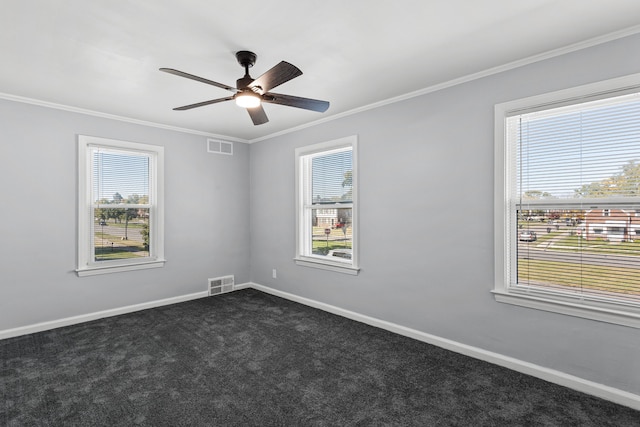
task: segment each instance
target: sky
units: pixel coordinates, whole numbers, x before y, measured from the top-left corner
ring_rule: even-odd
[[[312,160],[312,200],[317,200],[318,196],[323,200],[329,200],[342,197],[351,188],[342,186],[344,179],[345,173],[352,170],[352,150],[340,151],[314,157]]]
[[[519,162],[517,166],[517,180],[522,192],[529,190],[536,190],[550,193],[555,197],[564,198],[574,196],[574,191],[583,185],[599,181],[617,174],[621,171],[621,166],[633,160],[640,163],[640,101],[637,96],[628,98],[624,96],[625,101],[612,106],[610,101],[583,104],[583,111],[565,107],[546,111],[542,114],[532,113],[510,118],[512,125],[519,126],[515,134],[517,139]]]
[[[114,194],[118,193],[126,200],[131,194],[145,195],[149,196],[149,157],[143,154],[138,155],[132,154],[124,154],[101,149],[95,149],[92,154],[92,181],[93,200],[97,200],[106,199],[112,202]]]

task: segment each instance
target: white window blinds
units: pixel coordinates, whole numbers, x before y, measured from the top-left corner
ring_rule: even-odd
[[[332,203],[352,202],[352,149],[342,149],[329,153],[318,155],[312,158],[312,204]]]
[[[141,199],[147,202],[150,192],[150,161],[149,155],[144,153],[138,154],[131,152],[125,153],[99,147],[91,147],[93,176],[92,185],[93,195],[92,199],[96,204],[127,203],[139,203]]]
[[[516,255],[512,286],[540,289],[587,299],[640,305],[640,94],[634,93],[511,116],[505,120],[508,142],[515,145],[515,172],[510,194],[513,230],[510,253]]]
[[[521,203],[539,200],[608,198],[615,199],[639,196],[640,186],[640,95],[638,93],[524,114],[508,118],[508,131],[516,141],[517,147],[516,175],[517,185],[513,188],[518,191],[517,197]]]

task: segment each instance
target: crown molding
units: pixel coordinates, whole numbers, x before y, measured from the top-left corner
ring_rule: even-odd
[[[87,115],[130,123],[140,125],[202,136],[220,139],[233,142],[248,143],[246,139],[211,133],[185,128],[174,126],[116,115],[93,110],[86,109],[52,102],[5,93],[0,93],[0,99],[30,104],[65,111]]]
[[[0,99],[3,99],[88,115],[141,125],[190,134],[220,139],[227,141],[251,144],[305,129],[377,108],[431,93],[496,74],[587,48],[613,41],[640,33],[640,24],[624,29],[582,41],[563,47],[487,69],[479,72],[466,75],[421,89],[356,108],[274,133],[252,139],[248,139],[211,133],[116,115],[30,98],[0,92]]]
[[[556,57],[640,33],[640,24],[628,28],[596,37],[556,49],[494,67],[475,73],[470,74],[418,90],[363,106],[285,130],[261,137],[249,140],[249,143],[259,142],[293,132],[366,111],[438,91],[472,81]]]

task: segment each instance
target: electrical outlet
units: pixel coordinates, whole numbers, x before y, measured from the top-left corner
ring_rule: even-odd
[[[275,280],[277,277],[277,273],[276,269],[273,269],[272,272],[272,276]]]

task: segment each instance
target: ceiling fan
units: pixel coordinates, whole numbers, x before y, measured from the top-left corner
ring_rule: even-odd
[[[235,100],[237,105],[246,108],[255,126],[269,122],[261,102],[277,104],[320,112],[325,112],[329,108],[330,102],[269,92],[272,89],[298,76],[302,75],[302,71],[290,63],[282,61],[256,79],[250,77],[248,69],[254,65],[257,57],[255,53],[248,51],[238,51],[235,55],[238,62],[245,70],[245,75],[236,81],[236,88],[171,68],[160,68],[161,71],[187,78],[234,92],[232,96],[210,100],[174,108],[173,110],[181,111],[226,101]]]

